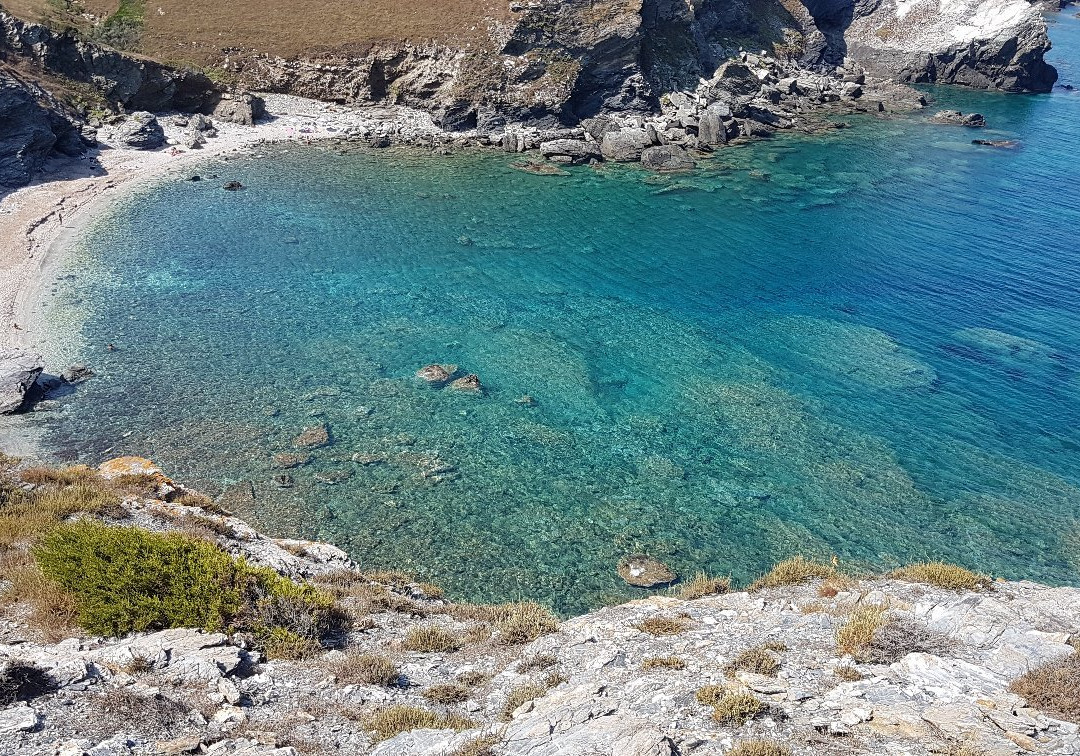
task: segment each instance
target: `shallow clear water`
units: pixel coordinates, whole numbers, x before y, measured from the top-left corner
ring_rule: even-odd
[[[823,137],[793,137],[719,152],[693,175],[657,178],[630,167],[578,168],[568,177],[537,177],[512,169],[513,157],[487,154],[442,158],[395,152],[341,155],[324,148],[266,148],[266,158],[208,165],[221,179],[198,183],[171,181],[122,204],[92,228],[68,263],[47,311],[65,357],[88,361],[99,373],[53,412],[33,414],[57,455],[91,461],[126,452],[153,457],[178,478],[228,495],[237,511],[276,533],[330,540],[348,549],[363,565],[411,569],[465,599],[535,598],[572,612],[636,594],[614,576],[613,565],[625,552],[648,551],[686,575],[698,569],[746,579],[780,558],[801,552],[879,566],[940,557],[1005,576],[1059,582],[1080,578],[1080,192],[1074,145],[1080,133],[1080,93],[1022,97],[939,89],[937,105],[984,112],[992,128],[984,132],[926,124],[930,112],[896,120],[848,119],[854,127]],[[306,425],[327,422],[334,442],[293,474],[296,486],[279,490],[271,462]],[[426,387],[413,372],[431,362],[453,363],[478,374],[488,390],[483,399]],[[1052,31],[1063,81],[1080,85],[1080,22],[1065,13]],[[1020,138],[1018,151],[975,147],[971,138]],[[250,187],[235,194],[219,189],[226,177]],[[384,463],[358,465],[353,453],[378,455]]]

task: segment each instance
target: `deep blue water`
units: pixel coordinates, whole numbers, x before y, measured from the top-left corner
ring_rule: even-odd
[[[612,572],[621,554],[646,550],[687,575],[699,568],[745,580],[779,559],[800,552],[880,567],[941,557],[1002,576],[1062,582],[1080,579],[1080,214],[1080,92],[1021,97],[941,88],[928,112],[888,120],[848,118],[851,128],[822,137],[787,137],[719,152],[692,175],[658,178],[631,167],[578,168],[568,177],[539,177],[516,171],[507,155],[422,156],[404,152],[340,155],[328,148],[266,148],[266,157],[200,168],[244,182],[247,191],[225,194],[219,182],[168,182],[122,204],[92,228],[74,252],[47,310],[64,358],[87,360],[100,373],[53,412],[31,415],[58,456],[95,462],[123,452],[153,457],[178,478],[217,491],[255,490],[255,501],[238,512],[279,534],[328,539],[350,550],[363,565],[411,569],[466,599],[536,598],[572,612],[634,595]],[[288,451],[301,428],[326,421],[335,440],[283,490],[273,484],[272,454]],[[412,375],[429,362],[453,363],[478,374],[488,390],[483,399],[429,388]],[[1062,13],[1052,31],[1062,81],[1080,85],[1080,21]],[[931,112],[944,106],[984,112],[991,127],[983,132],[926,123]],[[972,137],[1021,140],[1017,151],[975,147]],[[383,464],[357,465],[353,453],[381,455]],[[332,486],[315,476],[350,474]]]

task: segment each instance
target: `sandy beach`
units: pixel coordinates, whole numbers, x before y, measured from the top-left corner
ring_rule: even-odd
[[[72,239],[111,202],[145,183],[193,173],[193,167],[201,161],[225,155],[250,153],[263,143],[302,142],[343,137],[350,133],[377,133],[407,128],[413,131],[441,133],[426,114],[407,109],[373,108],[348,108],[290,96],[268,95],[266,99],[268,118],[252,127],[215,121],[219,133],[199,149],[186,149],[175,144],[183,128],[174,122],[178,115],[159,117],[168,141],[164,149],[149,151],[116,148],[103,144],[76,158],[54,158],[34,183],[9,193],[0,202],[0,347],[43,351],[47,335],[39,324],[41,298]],[[47,370],[58,371],[67,365],[47,365]]]

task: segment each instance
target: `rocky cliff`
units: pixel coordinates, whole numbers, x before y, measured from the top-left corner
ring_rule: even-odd
[[[851,60],[876,76],[907,82],[937,82],[1016,91],[1049,91],[1057,74],[1043,59],[1050,45],[1039,9],[1024,0],[950,0],[944,3],[885,0],[795,0],[735,3],[712,0],[570,0],[566,2],[513,3],[510,22],[492,24],[489,42],[466,49],[404,44],[373,46],[361,53],[289,59],[232,52],[223,65],[240,73],[250,87],[346,102],[369,101],[397,103],[436,109],[450,129],[513,121],[572,124],[603,112],[655,112],[662,96],[674,91],[692,90],[743,49],[798,62],[805,68],[824,74]]]
[[[85,148],[76,125],[77,116],[43,88],[11,68],[0,63],[0,187],[11,187],[27,183],[48,157],[57,152],[68,155],[80,154]]]
[[[927,565],[882,577],[845,575],[831,566],[798,559],[779,566],[748,589],[731,593],[726,580],[704,578],[559,623],[527,604],[486,607],[450,602],[435,587],[396,573],[367,573],[330,545],[270,539],[165,478],[145,460],[126,458],[105,463],[98,478],[89,470],[21,472],[20,489],[60,501],[66,491],[93,492],[108,521],[149,531],[187,534],[282,575],[332,591],[349,622],[344,630],[296,659],[270,659],[244,635],[176,628],[112,638],[66,635],[72,609],[26,568],[23,543],[7,541],[0,622],[0,752],[39,756],[130,756],[142,754],[457,756],[805,756],[827,754],[1010,756],[1029,753],[1063,756],[1080,752],[1080,590],[996,581],[947,565]],[[108,484],[140,491],[110,505]],[[293,622],[282,605],[275,621]]]
[[[1056,71],[1043,59],[1050,46],[1040,7],[1023,0],[902,0],[804,0],[805,15],[799,14],[807,36],[807,50],[802,59],[809,64],[838,64],[848,56],[875,74],[894,77],[901,81],[957,84],[979,88],[993,88],[1013,92],[1049,92],[1056,79]]]
[[[31,61],[49,74],[93,86],[110,105],[129,110],[159,111],[176,110],[191,112],[212,109],[221,96],[221,89],[204,74],[193,69],[170,66],[89,42],[73,31],[57,32],[43,25],[25,22],[0,9],[0,47],[6,55],[15,55],[25,61]]]

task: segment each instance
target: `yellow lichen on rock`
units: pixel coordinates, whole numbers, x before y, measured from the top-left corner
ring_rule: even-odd
[[[124,456],[104,461],[98,468],[98,472],[103,479],[110,480],[123,476],[137,475],[160,476],[163,481],[168,480],[164,475],[162,470],[149,459],[135,456]]]

